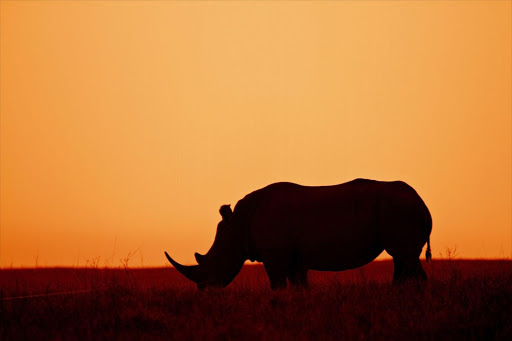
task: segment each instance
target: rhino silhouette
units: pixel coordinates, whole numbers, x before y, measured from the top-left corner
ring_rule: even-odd
[[[213,245],[205,255],[195,254],[198,265],[184,266],[174,260],[165,252],[167,259],[183,275],[196,283],[199,289],[226,286],[236,277],[246,260],[262,262],[273,289],[286,287],[288,280],[292,285],[307,286],[307,270],[340,271],[360,267],[372,261],[385,250],[393,257],[394,268],[393,283],[399,283],[411,279],[426,281],[427,277],[419,259],[423,247],[427,242],[426,259],[431,260],[430,235],[432,228],[432,219],[427,206],[412,187],[401,181],[386,182],[364,179],[356,179],[346,183],[330,186],[305,186],[284,182],[272,184],[248,194],[236,204],[233,212],[228,204],[219,209],[223,219],[219,224]]]

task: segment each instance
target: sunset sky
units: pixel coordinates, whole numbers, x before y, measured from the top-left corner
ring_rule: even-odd
[[[221,204],[234,204],[245,195],[272,182],[287,181],[308,185],[337,184],[361,177],[383,180],[404,180],[416,189],[433,214],[432,250],[434,258],[446,257],[446,248],[457,249],[457,258],[511,258],[512,235],[512,9],[510,1],[92,1],[0,1],[0,181],[0,267],[64,266],[92,264],[117,266],[130,254],[129,266],[161,266],[167,263],[162,251],[167,250],[181,263],[194,264],[193,252],[206,252],[213,241]]]

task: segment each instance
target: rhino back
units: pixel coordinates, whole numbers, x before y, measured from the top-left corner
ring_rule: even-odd
[[[236,205],[235,212],[240,226],[244,231],[245,246],[252,259],[261,260],[262,255],[267,252],[296,252],[300,254],[308,268],[322,270],[340,270],[357,267],[367,263],[377,257],[383,249],[380,233],[388,233],[381,226],[390,227],[395,221],[393,217],[409,209],[409,204],[418,206],[416,197],[421,200],[414,190],[403,182],[384,182],[362,179],[357,179],[340,185],[311,187],[288,183],[276,183],[249,194]],[[418,215],[414,209],[410,216],[402,223],[407,224]],[[401,233],[404,228],[399,228],[392,233]],[[387,210],[384,215],[381,210]]]

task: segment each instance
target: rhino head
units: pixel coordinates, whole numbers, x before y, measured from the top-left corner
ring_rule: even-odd
[[[194,257],[199,265],[186,266],[176,262],[166,251],[165,254],[170,263],[183,275],[197,284],[197,287],[201,290],[208,287],[225,287],[232,281],[239,272],[247,258],[243,256],[241,234],[233,224],[232,213],[231,209],[229,205],[222,205],[220,211],[221,215],[223,219],[219,222],[214,242],[209,251],[204,256],[196,252]]]

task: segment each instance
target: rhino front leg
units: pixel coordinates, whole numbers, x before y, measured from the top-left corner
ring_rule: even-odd
[[[291,262],[289,268],[288,278],[290,282],[290,284],[296,287],[306,288],[308,286],[307,279],[307,270],[303,262],[302,256],[300,252],[295,252],[291,258]]]
[[[263,264],[268,277],[269,277],[270,284],[272,289],[279,289],[286,288],[287,284],[287,276],[289,268],[289,257],[286,255],[273,253],[269,253],[271,254],[262,255]]]
[[[291,285],[296,286],[294,287],[306,288],[308,287],[307,276],[307,270],[302,268],[300,269],[296,269],[292,272],[290,273],[289,278]]]

